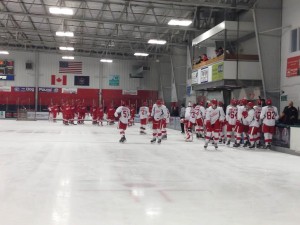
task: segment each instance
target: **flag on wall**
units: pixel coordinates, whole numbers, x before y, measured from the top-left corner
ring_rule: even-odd
[[[67,76],[65,75],[60,76],[52,75],[51,76],[51,85],[67,85]]]
[[[69,73],[78,74],[82,74],[82,62],[75,62],[63,61],[59,61],[59,73]]]
[[[74,85],[79,86],[89,86],[89,78],[91,77],[87,76],[75,76],[74,79]]]

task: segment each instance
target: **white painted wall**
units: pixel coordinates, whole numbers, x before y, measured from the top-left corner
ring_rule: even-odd
[[[80,57],[75,57],[75,61],[79,61],[83,62],[83,75],[90,76],[90,86],[74,86],[74,74],[67,74],[67,86],[57,85],[51,85],[51,74],[59,75],[59,61],[61,61],[61,55],[56,54],[38,53],[39,61],[38,69],[39,73],[39,87],[61,87],[94,88],[115,89],[142,90],[159,90],[159,80],[158,82],[159,73],[157,69],[160,65],[163,74],[170,69],[170,64],[166,63],[145,62],[130,60],[114,60],[113,64],[105,63],[100,63],[98,58]],[[35,86],[35,69],[37,65],[35,61],[35,52],[12,51],[9,56],[0,56],[0,59],[7,59],[14,60],[15,64],[15,81],[6,81],[0,80],[0,86],[20,86],[31,87]],[[134,65],[145,65],[150,66],[150,71],[145,73],[144,78],[138,79],[129,78],[129,74],[133,72],[132,70]],[[112,87],[108,85],[108,79],[109,75],[114,75],[116,74],[120,75],[120,87]],[[33,63],[34,70],[25,70],[25,63],[29,61]]]
[[[238,79],[241,80],[260,80],[261,78],[261,73],[259,67],[259,62],[239,61],[238,64]],[[236,79],[237,71],[237,62],[235,61],[224,61],[224,78],[227,79]]]
[[[281,84],[281,90],[283,90],[287,96],[289,102],[290,100],[294,101],[294,106],[299,108],[300,104],[300,94],[299,90],[300,86],[300,76],[292,77],[286,77],[287,59],[291,57],[300,55],[300,51],[292,53],[290,52],[291,30],[296,28],[300,28],[300,4],[299,0],[283,0],[282,23],[282,27],[292,26],[282,30],[282,34],[281,57],[281,80],[280,78]],[[280,105],[280,110],[281,112],[288,102],[283,101]]]

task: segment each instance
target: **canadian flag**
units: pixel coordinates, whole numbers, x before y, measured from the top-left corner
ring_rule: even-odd
[[[61,76],[51,75],[51,85],[60,85],[58,84],[63,85],[67,85],[67,77],[66,75],[62,75],[62,78]]]

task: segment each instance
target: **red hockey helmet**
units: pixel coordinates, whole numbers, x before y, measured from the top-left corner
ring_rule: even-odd
[[[156,101],[156,105],[161,106],[162,105],[162,101],[163,100],[159,99],[157,100]]]
[[[259,107],[260,106],[262,105],[262,102],[259,98],[256,103]]]
[[[254,103],[252,102],[248,102],[247,105],[249,108],[253,108],[254,107]]]
[[[236,99],[231,99],[230,104],[234,106],[236,106],[238,102]]]
[[[211,102],[212,105],[217,105],[218,103],[219,102],[215,99],[211,100]]]
[[[245,106],[246,104],[247,106],[248,100],[244,98],[240,100],[240,103]]]
[[[266,105],[272,105],[272,100],[271,99],[267,99],[266,101]]]
[[[221,101],[219,101],[218,104],[218,106],[223,107],[224,103]]]
[[[194,105],[191,107],[195,108],[196,106],[196,104],[192,104]]]
[[[199,105],[202,106],[204,106],[204,101],[199,101]]]

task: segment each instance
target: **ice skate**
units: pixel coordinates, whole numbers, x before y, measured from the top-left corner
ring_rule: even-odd
[[[122,136],[120,140],[119,141],[120,143],[124,143],[126,140],[125,136]]]
[[[249,149],[251,149],[255,148],[255,144],[251,145],[250,144]]]
[[[230,140],[228,140],[226,144],[228,146],[230,146]]]
[[[236,143],[232,146],[235,147],[240,147],[240,143]]]
[[[145,135],[147,133],[145,131],[141,130],[140,133],[141,135]]]
[[[216,142],[214,146],[217,151],[218,148],[218,144]]]
[[[166,134],[162,136],[163,141],[164,140],[167,140],[167,134]]]
[[[154,138],[149,142],[154,143],[156,142],[156,138]]]
[[[157,143],[160,144],[161,144],[161,139],[158,139]]]

